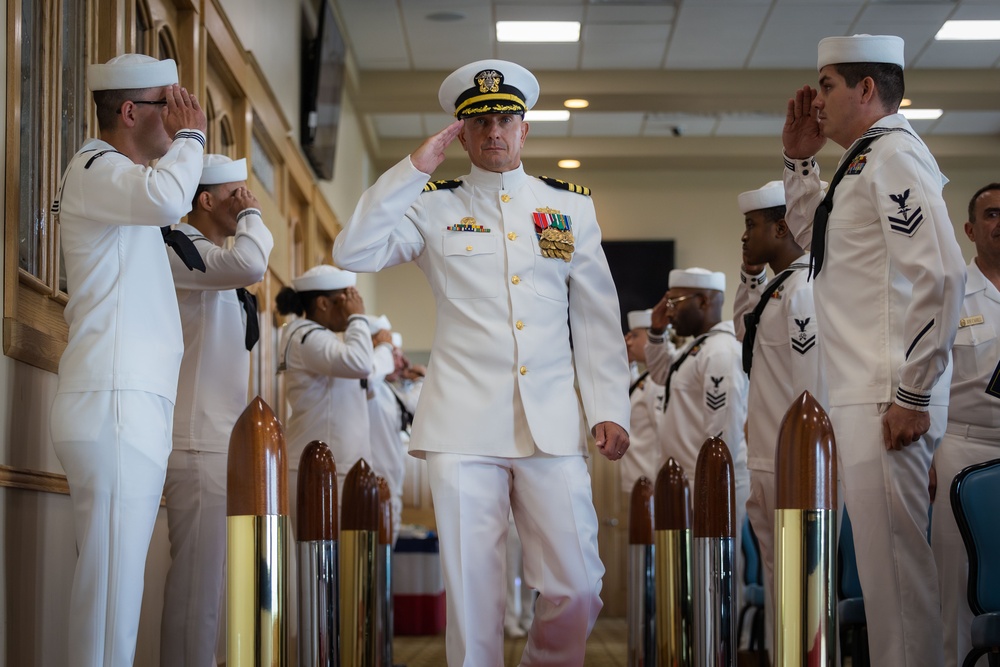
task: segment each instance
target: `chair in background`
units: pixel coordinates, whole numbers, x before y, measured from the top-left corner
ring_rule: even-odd
[[[965,468],[954,479],[950,490],[952,507],[967,551],[969,564],[968,583],[969,604],[975,616],[971,629],[973,647],[963,662],[963,667],[973,667],[981,656],[988,655],[989,667],[1000,667],[1000,510],[1000,458]]]
[[[840,534],[838,544],[838,616],[840,628],[840,647],[842,660],[850,654],[852,667],[870,667],[867,625],[863,596],[858,571],[853,539],[853,531],[850,519],[845,507],[842,516]]]
[[[747,517],[741,527],[741,548],[744,559],[744,568],[742,606],[738,617],[737,634],[740,648],[739,655],[739,665],[750,665],[755,662],[760,667],[766,667],[769,663],[766,651],[765,634],[766,630],[764,584],[761,558],[757,538]]]

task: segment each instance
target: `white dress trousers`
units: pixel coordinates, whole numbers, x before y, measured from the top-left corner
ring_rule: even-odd
[[[550,456],[540,452],[524,459],[427,452],[426,458],[438,526],[443,571],[446,579],[448,628],[446,640],[448,665],[455,667],[501,667],[504,663],[503,627],[506,583],[506,537],[508,529],[508,513],[512,511],[521,538],[525,584],[538,591],[534,618],[520,665],[545,667],[583,665],[586,641],[601,608],[601,579],[605,571],[597,549],[598,519],[593,505],[590,476],[584,456]]]
[[[78,556],[69,610],[69,667],[129,667],[133,664],[143,588],[146,557],[160,501],[171,443],[172,402],[162,396],[142,391],[122,390],[57,394],[52,409],[51,429],[54,449],[66,473],[72,498]]]

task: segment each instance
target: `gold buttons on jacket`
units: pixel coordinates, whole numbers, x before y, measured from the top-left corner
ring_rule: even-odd
[[[506,203],[510,201],[511,199],[510,195],[504,193],[501,197],[502,202]]]
[[[518,235],[514,232],[510,232],[507,234],[507,238],[512,241],[516,240],[517,236]]]
[[[527,374],[528,370],[526,366],[521,366],[519,370],[519,371],[522,376]]]
[[[515,324],[516,329],[521,330],[525,327],[523,321],[518,320]]]
[[[467,251],[471,251],[473,250],[473,246],[472,245],[469,245],[465,247]]]
[[[518,275],[513,275],[511,279],[512,284],[516,285],[520,283],[520,279]]]

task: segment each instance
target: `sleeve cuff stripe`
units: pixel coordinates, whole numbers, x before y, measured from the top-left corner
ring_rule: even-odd
[[[924,395],[914,393],[898,387],[896,395],[898,401],[905,403],[922,407],[926,407],[930,405],[930,394]]]
[[[255,208],[248,208],[240,212],[237,217],[237,223],[245,217],[251,215],[257,215],[258,217],[262,217],[261,211]]]
[[[181,130],[174,135],[174,139],[193,139],[199,142],[204,149],[206,141],[204,136],[201,132],[194,130]]]

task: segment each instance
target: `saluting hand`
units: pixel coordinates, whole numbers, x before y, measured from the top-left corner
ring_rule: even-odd
[[[794,97],[788,101],[786,119],[783,129],[782,136],[784,151],[789,158],[798,159],[815,156],[827,141],[820,129],[813,106],[818,91],[807,85],[796,92]]]
[[[661,299],[652,310],[650,332],[656,335],[662,335],[671,322],[672,318],[670,312],[671,308],[665,293]]]
[[[383,343],[392,344],[392,336],[390,331],[384,329],[372,335],[373,347]]]
[[[628,449],[630,442],[627,432],[619,425],[613,422],[607,421],[599,423],[594,427],[593,432],[597,448],[600,453],[611,461],[615,461],[621,458]]]
[[[463,121],[457,120],[441,131],[425,140],[410,156],[413,166],[423,173],[431,174],[445,160],[445,150],[459,134],[463,126]]]
[[[165,96],[167,104],[163,112],[163,127],[171,138],[179,131],[185,129],[196,129],[203,132],[207,132],[207,120],[204,112],[200,106],[195,95],[189,94],[186,89],[176,84],[168,87]]]
[[[365,314],[365,308],[362,297],[355,287],[347,287],[341,295],[339,303],[344,312],[345,318],[357,314]]]
[[[259,202],[249,189],[245,187],[237,187],[231,194],[229,200],[230,211],[234,216],[244,210],[252,208],[259,209],[260,207]]]

